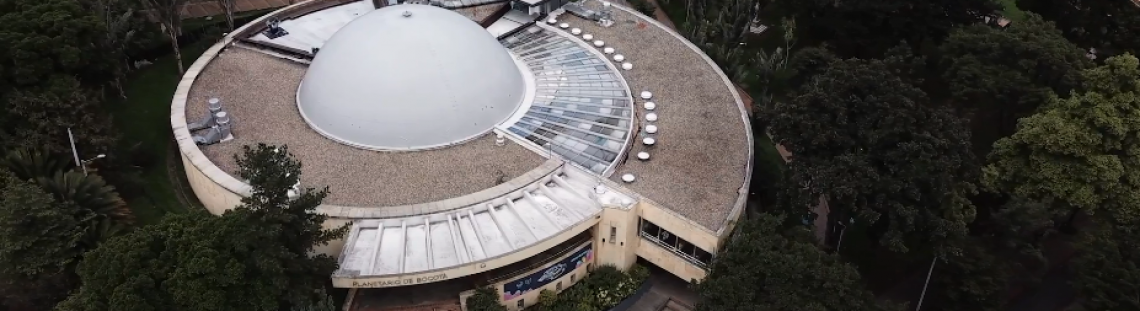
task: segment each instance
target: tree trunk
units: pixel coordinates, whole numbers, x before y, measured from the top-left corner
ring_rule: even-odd
[[[221,0],[221,4],[223,5],[223,9],[225,14],[228,28],[229,32],[232,32],[235,28],[234,18],[233,16],[234,12],[233,4],[235,0]]]
[[[167,31],[170,38],[171,43],[176,60],[179,75],[181,76],[185,73],[183,65],[181,53],[178,41],[177,30],[172,27],[168,26]]]

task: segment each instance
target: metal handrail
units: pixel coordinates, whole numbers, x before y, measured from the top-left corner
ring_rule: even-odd
[[[639,230],[641,237],[679,256],[687,261],[692,264],[707,271],[708,267],[708,264],[702,262],[698,259],[688,254],[684,253],[680,251],[674,246],[672,246],[662,241],[656,237],[646,232]]]

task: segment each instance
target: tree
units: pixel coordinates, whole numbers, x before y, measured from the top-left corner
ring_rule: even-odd
[[[1054,21],[1067,38],[1085,48],[1095,48],[1100,56],[1105,57],[1125,53],[1140,53],[1140,11],[1134,2],[1127,0],[1020,0],[1016,2],[1019,8],[1040,14],[1046,19]]]
[[[74,266],[86,250],[85,238],[92,229],[86,219],[96,216],[77,208],[74,204],[60,203],[31,183],[21,180],[5,170],[0,169],[0,239],[0,300],[10,311],[23,311],[48,310],[58,302],[66,298],[68,293],[77,283],[74,274]]]
[[[970,115],[973,122],[974,144],[980,155],[986,154],[997,139],[1008,136],[1013,133],[1018,119],[1029,115],[1042,105],[1054,94],[1066,96],[1079,85],[1081,71],[1092,65],[1082,50],[1064,38],[1052,23],[1043,20],[1035,14],[1028,14],[1028,18],[1003,29],[987,25],[976,24],[956,29],[940,47],[942,56],[941,65],[944,69],[943,78],[948,86],[951,100]]]
[[[1074,94],[1070,98],[1051,97],[1048,105],[1036,114],[1023,119],[1018,124],[1016,133],[995,143],[983,176],[983,185],[995,192],[1003,193],[1022,200],[1046,204],[1054,213],[1075,215],[1075,210],[1084,210],[1090,214],[1103,211],[1108,213],[1107,218],[1117,223],[1126,223],[1140,219],[1140,177],[1135,176],[1140,169],[1140,141],[1135,140],[1140,133],[1140,124],[1134,121],[1140,118],[1140,72],[1137,59],[1128,54],[1107,59],[1107,65],[1084,71],[1088,91]]]
[[[696,311],[751,311],[756,310],[789,311],[796,310],[821,311],[892,310],[894,306],[880,305],[864,286],[855,267],[842,262],[836,254],[829,254],[818,248],[809,232],[800,226],[786,231],[782,227],[783,216],[764,214],[757,219],[742,222],[725,248],[713,262],[709,276],[696,287],[700,299]]]
[[[0,65],[0,95],[11,89],[45,85],[48,81],[66,77],[75,77],[86,86],[99,87],[112,79],[107,72],[117,65],[117,59],[107,51],[95,48],[105,29],[97,15],[83,7],[79,1],[61,0],[1,0],[0,5],[0,25],[4,25],[0,33]]]
[[[298,180],[301,166],[283,147],[279,148],[262,144],[254,148],[246,147],[243,156],[238,159],[240,176],[248,180],[254,189],[251,196],[243,199],[243,204],[219,217],[200,212],[168,216],[159,224],[141,228],[126,235],[111,239],[98,249],[88,254],[78,270],[84,286],[58,307],[57,311],[166,310],[254,310],[275,311],[296,306],[308,306],[325,296],[318,293],[337,266],[335,259],[323,254],[311,255],[314,247],[344,236],[347,226],[325,231],[321,226],[328,217],[314,211],[328,192],[308,189],[293,197],[286,194]]]
[[[332,297],[326,294],[322,294],[322,298],[320,300],[308,305],[295,307],[291,310],[296,311],[336,311],[338,310],[335,305],[334,300]]]
[[[965,198],[972,193],[976,169],[969,142],[969,132],[963,121],[945,109],[927,105],[924,92],[894,74],[910,64],[906,62],[894,64],[876,60],[852,60],[833,61],[787,102],[777,102],[768,114],[772,122],[770,131],[776,141],[787,148],[794,156],[789,166],[788,187],[809,189],[814,193],[798,197],[814,200],[822,195],[827,197],[834,220],[855,217],[872,226],[880,241],[896,251],[904,252],[915,245],[936,246],[938,241],[966,233],[966,226],[974,217],[974,208]],[[808,206],[813,202],[798,202],[795,206]]]
[[[25,181],[31,181],[60,202],[69,202],[95,216],[87,220],[94,223],[92,227],[99,227],[98,223],[107,222],[106,226],[110,228],[122,225],[130,225],[133,221],[133,215],[114,187],[108,184],[96,174],[84,174],[73,170],[69,159],[53,155],[38,149],[24,149],[13,151],[0,160],[0,167],[13,172],[15,177]],[[103,240],[99,238],[91,242]]]
[[[1073,266],[1075,274],[1074,287],[1083,298],[1082,305],[1086,310],[1106,310],[1133,311],[1140,310],[1140,277],[1140,227],[1135,223],[1118,226],[1104,226],[1084,236],[1078,246],[1078,250]]]
[[[483,287],[476,290],[475,294],[467,298],[466,303],[467,310],[474,311],[507,311],[506,307],[499,303],[498,294],[496,290],[492,287]]]
[[[10,149],[25,148],[43,148],[51,153],[70,154],[71,150],[67,129],[71,128],[76,140],[76,146],[82,154],[109,153],[117,138],[113,131],[110,118],[100,104],[99,94],[80,85],[79,81],[72,78],[60,78],[49,81],[47,85],[14,90],[0,97],[0,106],[5,106],[6,117],[0,115],[0,146]]]
[[[136,17],[134,8],[121,0],[95,0],[91,1],[85,1],[93,12],[97,12],[105,28],[103,40],[100,42],[99,49],[110,51],[110,54],[117,58],[117,64],[111,67],[114,78],[113,85],[121,98],[126,98],[123,81],[131,67],[127,53],[128,46],[133,40],[139,26],[139,21]]]
[[[1012,265],[994,255],[994,251],[986,248],[984,242],[973,239],[959,241],[955,248],[962,251],[948,254],[945,258],[941,258],[932,275],[928,296],[929,302],[923,305],[923,310],[936,310],[955,311],[959,310],[990,311],[1004,310],[1007,302],[1006,292],[1009,287],[1011,278],[1010,269]]]
[[[878,58],[901,41],[909,42],[917,47],[941,42],[953,28],[982,21],[983,17],[993,13],[999,7],[991,0],[939,0],[923,1],[889,0],[839,1],[831,0],[806,0],[802,1],[787,1],[789,13],[801,22],[802,37],[829,43],[836,53],[843,57]]]
[[[337,259],[324,254],[311,255],[314,248],[344,237],[350,228],[347,224],[343,226],[327,230],[322,227],[329,217],[315,211],[329,192],[327,187],[319,190],[307,188],[291,197],[289,192],[299,183],[302,164],[288,152],[288,147],[259,144],[254,147],[244,145],[242,157],[235,156],[239,167],[238,176],[248,181],[252,187],[252,195],[242,199],[242,205],[228,213],[255,219],[260,227],[276,232],[269,243],[283,246],[287,253],[281,254],[296,264],[285,266],[287,275],[292,275],[287,280],[291,295],[280,297],[296,305],[310,303],[315,297],[311,293],[312,288],[321,288],[327,281],[327,277],[338,267]],[[295,294],[310,291],[309,295]]]
[[[226,19],[228,31],[233,31],[235,28],[234,16],[236,0],[215,0],[217,5],[222,9]]]
[[[182,18],[181,13],[189,0],[140,0],[144,8],[148,10],[160,22],[163,31],[168,37],[170,41],[176,61],[179,75],[183,74],[184,70],[181,53],[178,41],[178,36],[181,35]]]

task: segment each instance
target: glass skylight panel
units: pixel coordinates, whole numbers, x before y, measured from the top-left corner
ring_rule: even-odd
[[[629,144],[633,102],[619,75],[615,74],[605,60],[588,46],[582,46],[561,34],[534,26],[502,40],[504,44],[529,67],[535,78],[536,93],[531,107],[523,117],[509,128],[509,132],[545,148],[549,145],[550,151],[579,166],[597,173],[603,173],[612,165],[625,146]]]

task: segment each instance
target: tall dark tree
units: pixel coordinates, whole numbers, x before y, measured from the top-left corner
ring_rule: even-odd
[[[182,33],[182,12],[189,0],[140,0],[142,5],[154,18],[158,20],[172,47],[179,75],[184,74],[184,67],[180,47],[178,42],[178,38]]]
[[[1,95],[0,100],[6,105],[4,115],[0,115],[0,148],[16,149],[21,148],[38,148],[55,153],[71,154],[71,149],[67,129],[71,128],[76,140],[76,146],[82,154],[91,155],[110,152],[118,137],[113,131],[110,118],[100,105],[99,94],[82,86],[73,78],[60,78],[49,81],[47,85],[19,89]]]
[[[109,52],[96,48],[104,35],[104,26],[97,14],[84,7],[79,1],[65,0],[1,0],[0,6],[0,36],[0,79],[0,95],[11,89],[42,85],[51,80],[63,77],[77,77],[85,86],[102,86],[113,78],[108,74],[118,62]]]
[[[1140,170],[1140,142],[1136,138],[1140,133],[1140,123],[1135,122],[1140,114],[1140,64],[1135,57],[1128,54],[1107,59],[1106,65],[1085,71],[1084,76],[1089,90],[1066,98],[1053,97],[1041,111],[1020,121],[1016,133],[995,143],[983,176],[983,184],[994,192],[1001,193],[1026,201],[1044,204],[1055,214],[1075,215],[1075,210],[1083,210],[1089,213],[1105,212],[1104,219],[1122,223],[1140,220],[1140,179],[1134,175]]]
[[[783,311],[832,311],[891,310],[896,307],[878,303],[870,292],[865,288],[855,267],[843,262],[834,254],[828,254],[819,248],[809,231],[801,227],[783,230],[783,217],[764,214],[756,220],[747,220],[739,226],[723,252],[714,260],[710,274],[697,288],[700,298],[696,311],[747,311],[760,310]]]
[[[85,240],[89,232],[94,230],[86,219],[97,216],[82,210],[71,204],[58,202],[34,184],[20,179],[0,167],[0,302],[11,311],[31,311],[48,310],[67,297],[68,292],[78,285],[74,272],[75,265],[88,248]]]
[[[1064,38],[1052,23],[1043,20],[1035,14],[1029,14],[1025,21],[1019,21],[1004,29],[986,25],[977,24],[956,29],[940,47],[943,75],[952,101],[972,118],[974,143],[979,155],[985,155],[997,139],[1011,135],[1015,128],[1017,119],[1030,115],[1054,94],[1066,96],[1081,83],[1080,72],[1091,65],[1082,50]]]
[[[1017,4],[1020,8],[1040,14],[1046,19],[1054,21],[1067,38],[1085,48],[1095,48],[1102,58],[1128,52],[1134,54],[1140,52],[1140,6],[1129,0],[1018,0]]]
[[[800,89],[795,98],[786,102],[778,102],[768,114],[772,121],[771,132],[774,138],[794,155],[789,167],[791,174],[788,184],[815,192],[802,198],[828,197],[834,219],[854,217],[872,225],[880,240],[895,251],[906,251],[915,246],[935,246],[944,239],[965,234],[967,225],[974,217],[974,207],[965,199],[973,190],[972,182],[976,175],[976,164],[970,150],[969,131],[962,120],[945,109],[929,106],[923,92],[897,76],[892,64],[876,60],[844,60],[834,62]]]
[[[923,306],[923,310],[933,310],[956,311],[961,310],[984,311],[995,311],[1004,310],[1007,300],[1006,291],[1010,285],[1011,277],[1010,269],[1012,265],[996,256],[994,251],[985,247],[986,243],[975,239],[957,241],[956,249],[961,251],[947,254],[944,258],[940,258],[932,275],[928,292],[928,300]]]
[[[906,41],[917,47],[941,42],[953,28],[982,21],[983,17],[992,14],[998,7],[993,0],[937,0],[923,1],[889,0],[839,1],[831,0],[785,1],[790,12],[800,24],[800,28],[805,37],[829,43],[836,53],[843,57],[878,58],[901,41]]]
[[[84,286],[56,309],[60,311],[163,310],[253,310],[276,311],[285,308],[310,306],[324,297],[319,291],[338,264],[335,259],[323,254],[312,255],[313,248],[343,236],[348,227],[325,230],[321,226],[328,217],[315,211],[328,191],[308,189],[289,195],[300,176],[300,165],[285,149],[262,144],[252,148],[248,146],[238,160],[241,176],[249,181],[254,190],[251,196],[243,199],[243,204],[219,217],[198,212],[165,217],[160,224],[145,227],[109,241],[86,257],[78,271]]]
[[[1075,272],[1074,286],[1082,298],[1082,306],[1087,310],[1140,311],[1140,257],[1140,225],[1131,223],[1117,226],[1104,226],[1088,233],[1078,245],[1079,251],[1073,262],[1073,268]]]

